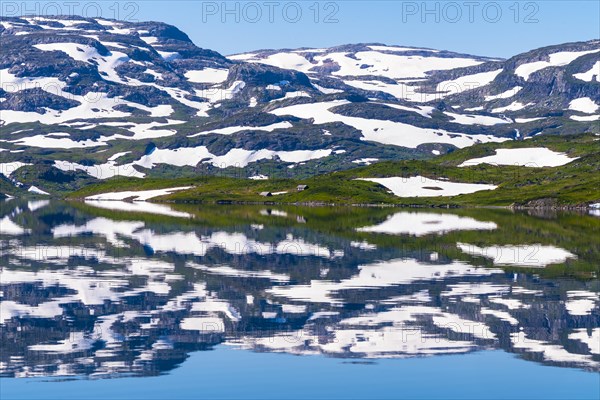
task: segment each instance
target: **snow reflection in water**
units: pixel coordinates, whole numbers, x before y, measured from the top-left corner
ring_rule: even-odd
[[[575,237],[588,237],[579,223],[575,228],[552,220],[494,210],[487,213],[411,212],[388,210],[333,210],[292,208],[266,212],[264,207],[219,207],[178,210],[162,205],[144,204],[117,218],[85,206],[50,202],[21,203],[15,200],[2,204],[0,216],[1,263],[0,306],[2,344],[0,374],[7,376],[76,376],[107,377],[161,374],[184,362],[189,352],[205,350],[222,343],[247,350],[335,356],[345,358],[399,358],[470,352],[493,347],[520,354],[525,359],[567,367],[599,370],[600,301],[595,279],[556,278],[542,274],[545,268],[566,267],[585,275],[600,250],[600,243],[592,241],[585,246],[573,242]],[[534,246],[537,250],[535,258],[526,257],[518,250]],[[516,245],[521,229],[527,229],[528,242]],[[154,215],[132,213],[157,211]]]

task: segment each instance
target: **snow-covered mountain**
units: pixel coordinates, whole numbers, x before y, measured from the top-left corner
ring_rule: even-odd
[[[121,175],[143,177],[226,173],[241,176],[299,176],[347,168],[373,161],[431,157],[481,142],[518,140],[539,134],[562,134],[599,131],[597,110],[600,103],[600,40],[542,48],[504,60],[427,49],[369,44],[346,45],[327,49],[264,50],[227,57],[195,45],[186,34],[172,26],[155,22],[130,23],[104,19],[49,17],[45,18],[0,18],[0,129],[0,174],[14,184],[49,181],[74,189],[89,181]]]
[[[420,88],[433,71],[445,71],[480,65],[498,60],[430,49],[390,46],[379,44],[359,44],[341,46],[327,49],[267,50],[230,56],[230,59],[273,66],[300,71],[310,76],[314,85],[326,94],[335,93],[336,90],[350,90],[354,88],[367,92],[381,92],[380,96],[385,99],[403,100],[421,103],[446,97],[448,93],[441,89],[438,93],[421,93]],[[493,80],[495,71],[485,72],[474,78],[480,82]],[[319,85],[319,81],[323,81],[323,85]]]
[[[591,42],[564,44],[535,50],[513,57],[508,60],[486,58],[431,49],[365,44],[340,46],[328,49],[268,50],[230,56],[234,60],[264,64],[303,72],[310,76],[313,84],[323,92],[329,94],[336,90],[361,89],[370,97],[375,92],[379,98],[417,103],[445,102],[447,106],[474,111],[484,111],[494,114],[500,114],[528,109],[578,109],[570,106],[571,101],[583,97],[597,101],[599,93],[597,85],[600,73],[600,40]],[[544,102],[540,102],[540,95],[551,97]],[[319,85],[319,81],[323,81],[325,87]]]

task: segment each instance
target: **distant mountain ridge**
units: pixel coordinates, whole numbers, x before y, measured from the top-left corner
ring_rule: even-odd
[[[430,49],[372,44],[352,44],[323,49],[263,50],[226,57],[215,51],[197,47],[182,30],[160,22],[134,23],[96,18],[70,17],[24,18],[0,18],[0,38],[3,50],[0,56],[0,169],[2,185],[43,188],[47,185],[70,191],[96,181],[120,175],[155,178],[204,174],[224,174],[245,177],[307,176],[385,160],[424,159],[478,143],[519,140],[540,134],[599,133],[598,112],[600,101],[600,40],[562,44],[538,49],[503,60]]]

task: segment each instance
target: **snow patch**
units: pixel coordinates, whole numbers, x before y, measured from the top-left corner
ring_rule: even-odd
[[[593,100],[588,97],[581,98],[575,99],[570,102],[568,109],[570,110],[582,112],[588,114],[593,114],[597,111],[599,107]]]
[[[192,188],[190,185],[185,187],[179,187],[162,189],[139,191],[112,192],[99,194],[86,197],[86,200],[115,200],[120,201],[124,200],[129,199],[133,201],[146,201],[153,198],[167,195],[178,191],[187,190]]]
[[[460,114],[449,112],[444,112],[444,114],[452,118],[451,122],[460,124],[465,125],[476,125],[491,126],[500,124],[504,124],[512,122],[512,121],[496,117],[482,115],[478,115]]]
[[[570,116],[570,119],[577,121],[583,122],[587,122],[599,120],[600,119],[600,115],[596,115],[582,116],[572,115],[574,116]]]
[[[508,111],[517,111],[527,107],[534,104],[535,103],[530,103],[524,104],[520,102],[516,101],[515,101],[508,105],[509,106],[500,107],[492,109],[492,113],[502,113]]]
[[[25,163],[16,161],[17,162],[0,163],[0,175],[3,175],[8,178],[16,171],[20,168],[24,166],[31,165],[33,165],[29,163]]]
[[[506,165],[530,167],[555,167],[567,164],[578,159],[569,157],[564,153],[555,152],[547,148],[518,148],[514,149],[497,149],[495,155],[467,160],[458,166],[460,167],[475,166],[483,163],[493,165]]]
[[[145,174],[136,170],[132,164],[117,165],[115,155],[105,163],[88,166],[73,162],[59,160],[55,160],[54,167],[63,171],[71,171],[82,170],[94,178],[103,180],[117,176],[136,178],[144,178]]]
[[[549,60],[547,61],[539,61],[523,64],[519,66],[515,69],[515,74],[521,77],[527,81],[531,74],[545,68],[557,66],[563,66],[568,64],[580,57],[584,55],[599,52],[600,50],[587,50],[589,51],[569,52],[569,51],[553,53],[548,56]]]
[[[244,126],[235,126],[216,129],[202,132],[191,135],[188,137],[195,137],[203,135],[214,134],[229,135],[240,132],[245,131],[259,131],[272,132],[277,129],[287,129],[293,126],[290,122],[286,121],[282,122],[276,123],[269,125],[260,127]]]
[[[483,184],[461,183],[432,179],[420,176],[406,178],[402,177],[376,178],[360,178],[359,180],[374,182],[386,187],[395,195],[399,197],[431,197],[454,196],[488,190],[494,190],[498,186]]]
[[[463,76],[453,80],[444,81],[438,84],[436,90],[438,92],[444,93],[444,96],[460,93],[487,85],[493,81],[503,70],[503,69],[496,70]]]
[[[364,158],[360,159],[354,160],[351,162],[357,164],[370,165],[375,162],[379,161],[379,159],[377,158]]]
[[[193,70],[187,71],[184,75],[190,82],[197,83],[219,84],[227,80],[229,70],[225,69],[205,68],[202,70]]]
[[[517,94],[523,87],[519,86],[517,86],[500,93],[500,94],[485,96],[485,100],[486,102],[494,100],[510,98]]]
[[[266,149],[256,150],[247,150],[239,148],[230,149],[226,154],[219,156],[214,155],[204,146],[173,149],[156,149],[150,155],[145,155],[133,164],[151,169],[158,164],[166,164],[178,166],[196,166],[199,162],[209,163],[219,168],[225,168],[232,167],[245,168],[248,164],[262,160],[274,159],[276,157],[285,162],[296,163],[327,157],[332,153],[332,149],[306,150],[284,151],[275,151]]]
[[[49,193],[42,190],[35,186],[31,186],[28,190],[28,192],[29,192],[42,195],[49,195]]]

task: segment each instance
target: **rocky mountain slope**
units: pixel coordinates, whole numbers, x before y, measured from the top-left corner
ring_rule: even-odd
[[[36,191],[75,190],[87,184],[116,176],[164,178],[220,174],[246,178],[303,177],[385,160],[426,159],[479,143],[521,140],[540,134],[571,134],[600,131],[597,112],[600,101],[600,41],[565,44],[535,50],[505,60],[493,59],[437,50],[368,44],[347,45],[326,49],[266,50],[226,57],[214,51],[197,47],[186,34],[172,26],[155,22],[132,23],[103,19],[51,17],[47,18],[0,18],[0,188],[3,193],[18,189]]]

